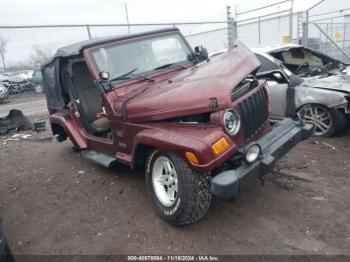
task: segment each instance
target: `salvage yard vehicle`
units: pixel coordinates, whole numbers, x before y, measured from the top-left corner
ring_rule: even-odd
[[[10,95],[13,95],[28,92],[33,92],[35,89],[36,84],[34,84],[31,80],[32,71],[24,71],[22,72],[11,72],[1,73],[0,76],[0,83],[6,87]]]
[[[266,53],[283,62],[286,67],[295,74],[303,77],[322,76],[320,77],[336,75],[343,76],[347,74],[349,75],[345,77],[348,83],[350,80],[350,67],[348,64],[344,63],[337,59],[331,57],[323,53],[314,50],[305,46],[292,44],[284,45],[271,46],[263,48],[262,51]],[[328,82],[337,82],[342,83],[342,77],[338,77],[340,79],[334,78]]]
[[[271,99],[272,115],[276,117],[292,117],[297,113],[304,121],[315,124],[315,135],[330,137],[343,132],[348,126],[346,115],[350,116],[350,79],[341,81],[340,78],[336,80],[337,76],[327,77],[314,77],[302,78],[292,73],[282,62],[267,54],[258,50],[254,51],[261,64],[257,77],[268,80],[269,91]]]
[[[145,168],[147,188],[156,213],[167,222],[174,225],[183,225],[197,221],[207,213],[213,194],[220,197],[230,197],[237,194],[242,183],[259,178],[270,171],[276,162],[280,158],[299,142],[312,135],[313,126],[289,119],[281,120],[273,129],[269,122],[269,99],[265,81],[257,81],[254,76],[259,66],[259,61],[240,41],[223,56],[209,60],[205,48],[197,47],[193,50],[177,28],[172,28],[127,36],[94,39],[60,48],[54,57],[42,67],[42,72],[52,131],[58,141],[71,140],[75,148],[84,157],[106,167],[120,163],[133,168],[140,166]]]
[[[267,48],[252,49],[259,60],[261,65],[256,76],[259,79],[264,79],[268,81],[268,87],[271,99],[271,116],[275,118],[288,117],[294,118],[298,117],[309,123],[315,125],[315,135],[329,137],[339,134],[346,130],[349,125],[350,111],[350,75],[346,75],[348,69],[342,71],[344,74],[339,71],[334,71],[334,75],[337,72],[341,75],[305,77],[303,78],[293,73],[279,60],[266,53]],[[211,58],[224,53],[228,50],[224,49],[210,54]]]
[[[6,85],[1,84],[1,81],[0,83],[0,104],[4,103],[9,96],[9,93],[6,87],[4,86]]]
[[[35,69],[34,68],[32,77],[31,80],[32,84],[33,82],[35,92],[38,93],[43,93],[44,91],[43,87],[42,78],[41,70],[39,69]]]

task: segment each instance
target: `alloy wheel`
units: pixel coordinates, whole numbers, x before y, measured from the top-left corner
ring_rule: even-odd
[[[315,135],[320,136],[324,135],[329,131],[332,126],[332,118],[330,112],[325,108],[320,106],[310,105],[302,108],[299,112],[301,118],[307,123],[313,124],[315,127]]]
[[[176,171],[174,166],[170,159],[164,156],[160,156],[155,160],[152,171],[152,180],[154,191],[158,200],[159,200],[162,205],[166,207],[170,207],[174,204],[178,194],[178,179]]]

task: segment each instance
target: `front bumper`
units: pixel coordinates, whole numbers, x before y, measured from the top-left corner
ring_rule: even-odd
[[[271,132],[255,142],[260,145],[262,150],[262,154],[259,160],[251,164],[244,164],[234,170],[228,170],[218,174],[212,179],[211,188],[213,194],[219,197],[227,198],[236,195],[239,191],[241,184],[258,178],[270,172],[274,166],[278,159],[282,157],[299,142],[308,138],[313,135],[314,127],[309,124],[305,124],[300,121],[293,121],[289,117],[278,122]]]

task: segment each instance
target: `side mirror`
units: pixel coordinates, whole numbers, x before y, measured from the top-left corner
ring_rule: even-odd
[[[209,58],[207,49],[205,47],[201,46],[196,46],[194,49],[196,58],[198,62],[200,62],[208,59]]]
[[[273,76],[278,83],[289,83],[289,80],[283,72],[278,70],[278,71],[273,72]]]
[[[99,73],[99,76],[101,80],[108,80],[109,78],[109,72],[103,71]]]
[[[110,85],[110,81],[108,81],[110,76],[109,77],[109,72],[103,71],[99,73],[99,78],[96,82],[98,88],[100,92],[100,94],[102,94],[110,90],[111,86]]]
[[[276,79],[281,80],[283,80],[283,78],[280,72],[277,72],[273,73],[273,75]]]

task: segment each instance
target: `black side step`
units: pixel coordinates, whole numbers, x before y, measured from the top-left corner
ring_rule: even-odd
[[[81,155],[85,158],[103,166],[108,168],[109,167],[114,163],[117,161],[116,158],[113,157],[96,151],[88,149],[81,151]]]

